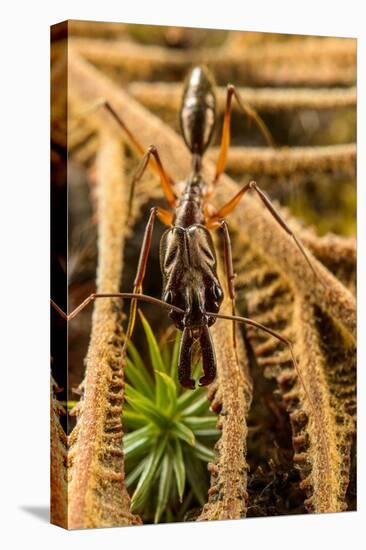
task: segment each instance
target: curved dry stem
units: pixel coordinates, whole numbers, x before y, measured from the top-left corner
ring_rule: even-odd
[[[335,512],[345,510],[347,507],[344,501],[349,479],[351,437],[353,429],[348,417],[345,426],[339,427],[337,419],[341,414],[343,398],[332,399],[331,388],[326,375],[327,356],[321,348],[319,329],[316,325],[314,310],[304,299],[297,298],[295,302],[294,315],[294,324],[297,336],[297,351],[301,361],[302,375],[313,400],[316,404],[319,422],[315,422],[310,410],[306,399],[301,396],[301,389],[297,390],[300,402],[296,409],[305,413],[309,419],[306,429],[301,433],[297,432],[294,437],[298,449],[297,453],[300,465],[310,466],[311,470],[308,475],[304,474],[304,478],[301,485],[307,492],[309,496],[305,503],[309,511],[324,512]],[[302,437],[306,438],[306,431],[309,448],[303,452]],[[342,342],[342,336],[336,335],[345,349],[350,347],[346,342]],[[296,390],[291,389],[291,400],[295,397]],[[351,356],[355,357],[355,350],[351,347]],[[351,383],[350,391],[354,393],[354,384]],[[344,391],[348,384],[344,383]],[[289,395],[285,392],[284,399]]]
[[[68,498],[67,459],[67,437],[60,422],[59,417],[60,413],[64,413],[55,396],[55,392],[57,385],[51,376],[50,391],[50,439],[51,465],[50,480],[51,488],[50,519],[51,523],[66,528],[68,527],[68,512],[67,514]]]
[[[318,110],[351,107],[356,106],[356,87],[352,86],[347,88],[261,88],[238,87],[237,90],[243,100],[256,110],[263,112],[289,111],[303,109],[313,109]],[[144,82],[134,82],[128,86],[128,92],[148,109],[155,110],[161,110],[170,109],[178,112],[180,106],[182,94],[182,84],[161,82],[156,83]],[[227,87],[218,87],[216,90],[217,108],[219,112],[224,112],[226,101]],[[238,106],[234,101],[232,110],[239,110]]]
[[[267,375],[276,378],[291,421],[294,452],[293,461],[300,471],[302,479],[301,488],[307,493],[306,508],[318,512],[334,512],[346,509],[345,496],[350,476],[350,448],[355,429],[355,349],[339,330],[334,322],[301,295],[293,291],[266,260],[255,252],[247,238],[236,234],[234,256],[239,274],[236,282],[240,301],[244,299],[249,314],[253,319],[275,329],[292,340],[301,376],[293,367],[290,355],[281,343],[268,336],[248,329],[248,335],[254,350],[258,365],[265,370]]]
[[[356,240],[351,237],[343,237],[330,233],[324,236],[319,237],[309,230],[300,226],[294,219],[292,222],[293,229],[301,236],[302,241],[315,257],[333,273],[352,293],[354,296],[356,289],[356,273],[357,263],[356,265],[357,255]]]
[[[104,38],[107,36],[111,38],[120,38],[128,36],[128,25],[125,23],[94,21],[68,20],[68,30],[69,36],[99,36]]]
[[[216,460],[214,464],[210,464],[211,482],[208,501],[198,519],[205,520],[234,519],[244,517],[247,509],[247,481],[246,444],[248,432],[246,420],[252,397],[252,386],[248,361],[241,336],[237,334],[237,350],[233,349],[232,338],[232,323],[218,319],[212,328],[212,332],[217,358],[217,380],[210,386],[209,393],[213,410],[219,413],[218,425],[222,431],[222,435],[216,445]],[[230,300],[226,298],[222,306],[222,312],[228,314],[232,313]],[[223,272],[219,270],[221,280],[225,279]]]
[[[256,47],[230,48],[225,49],[225,55],[221,55],[223,48],[211,48],[198,52],[171,51],[159,46],[146,46],[125,41],[114,41],[112,49],[109,40],[97,39],[73,38],[70,42],[73,48],[89,61],[106,68],[123,68],[133,77],[150,77],[164,70],[181,69],[182,73],[194,64],[203,63],[210,65],[218,79],[226,79],[227,75],[238,69],[248,82],[257,84],[314,85],[354,85],[356,73],[356,40],[352,39],[322,38],[312,37],[305,41],[301,39],[287,43],[254,45]]]
[[[345,174],[350,177],[355,175],[356,169],[356,144],[351,144],[339,145],[307,147],[276,148],[276,149],[257,147],[231,147],[228,154],[227,169],[235,173],[257,174],[275,176],[289,176],[296,174],[325,172],[330,173]],[[219,152],[219,148],[213,148],[208,157],[215,161]]]
[[[121,356],[122,341],[120,304],[110,299],[96,301],[94,306],[91,337],[86,363],[86,370],[84,382],[84,395],[79,408],[79,417],[76,438],[71,433],[69,503],[69,527],[73,528],[114,526],[126,524],[140,523],[140,519],[130,513],[130,499],[124,484],[124,468],[123,464],[121,415],[123,399],[123,362]],[[123,151],[121,141],[106,133],[101,137],[101,146],[98,153],[98,189],[99,193],[98,210],[99,226],[98,245],[99,251],[97,285],[97,292],[110,293],[118,292],[122,270],[122,254],[127,214],[127,189],[123,182]]]

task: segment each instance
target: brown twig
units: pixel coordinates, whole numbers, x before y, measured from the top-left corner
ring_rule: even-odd
[[[351,107],[356,106],[356,88],[353,86],[346,88],[259,88],[239,87],[238,92],[243,100],[259,111],[266,112],[289,111],[303,109],[313,109],[318,110]],[[168,109],[178,111],[182,95],[182,84],[161,82],[157,83],[143,82],[134,82],[128,86],[128,90],[131,95],[149,109],[163,110]],[[226,87],[218,87],[216,92],[218,112],[223,112],[225,108],[226,96]],[[238,110],[238,105],[234,101],[232,108]]]
[[[258,366],[266,370],[266,374],[276,378],[291,420],[295,453],[293,459],[303,478],[301,485],[309,497],[305,503],[309,510],[320,512],[345,510],[345,493],[349,479],[349,467],[350,447],[354,426],[355,372],[355,351],[352,343],[346,341],[330,320],[317,320],[314,306],[302,296],[292,291],[288,284],[274,272],[273,267],[262,257],[253,251],[247,238],[234,234],[236,266],[239,274],[236,283],[239,301],[244,299],[250,316],[269,327],[280,327],[281,334],[288,337],[294,342],[295,350],[301,372],[301,380],[295,370],[288,352],[281,343],[264,334],[248,330],[248,335],[254,350]]]
[[[69,452],[72,465],[70,472],[69,499],[69,528],[112,526],[139,523],[140,519],[130,513],[130,500],[124,482],[124,472],[122,448],[122,429],[121,418],[124,382],[121,355],[122,340],[120,304],[108,299],[95,302],[92,323],[92,333],[86,363],[86,371],[84,383],[85,391],[81,405],[76,437],[71,436],[73,443]],[[122,253],[127,213],[127,190],[123,180],[123,158],[121,141],[106,133],[101,137],[101,144],[98,154],[98,170],[99,194],[98,209],[99,227],[98,246],[99,252],[98,265],[97,292],[118,293],[122,269]]]
[[[246,420],[252,397],[252,386],[248,362],[241,337],[237,338],[237,351],[232,346],[232,324],[218,319],[212,329],[218,365],[217,379],[209,390],[213,409],[219,413],[218,425],[222,431],[222,435],[216,445],[217,458],[215,464],[210,465],[211,477],[211,486],[209,492],[209,498],[198,520],[236,519],[245,516],[247,508],[247,482],[246,443],[248,432]],[[232,314],[231,303],[227,298],[222,306],[222,313]],[[224,274],[221,269],[221,280],[224,280]]]
[[[332,173],[340,173],[354,176],[356,169],[356,144],[351,144],[334,145],[313,147],[296,147],[276,149],[249,147],[231,147],[228,154],[227,169],[235,173],[260,174],[275,176],[288,176],[294,174],[327,172]],[[213,160],[217,159],[219,149],[213,148],[208,156]]]
[[[286,85],[350,85],[355,83],[356,59],[356,41],[352,39],[320,39],[315,37],[310,40],[279,44],[269,46],[265,45],[225,51],[225,56],[221,55],[222,51],[214,48],[203,50],[199,52],[169,51],[161,46],[146,46],[125,41],[114,41],[112,49],[109,40],[95,39],[73,38],[70,42],[74,49],[88,60],[104,67],[124,69],[131,76],[147,77],[156,76],[164,70],[178,70],[185,73],[188,68],[197,63],[205,63],[210,65],[219,79],[227,79],[229,73],[239,68],[247,83]]]
[[[68,30],[69,36],[84,36],[86,37],[91,36],[95,37],[97,36],[105,38],[119,38],[127,36],[127,24],[123,23],[92,21],[72,20],[68,20]]]
[[[58,525],[64,528],[68,528],[68,490],[67,467],[67,437],[63,429],[59,418],[60,412],[63,412],[55,396],[56,383],[51,376],[50,393],[50,430],[51,464],[51,477],[50,475],[51,489],[50,518],[52,524]]]

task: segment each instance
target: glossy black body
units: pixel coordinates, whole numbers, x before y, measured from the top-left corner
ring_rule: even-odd
[[[165,232],[162,238],[160,247],[161,269],[163,277],[163,300],[184,310],[185,315],[173,312],[169,315],[180,331],[187,327],[196,333],[199,328],[205,325],[211,326],[214,322],[214,318],[206,316],[206,311],[218,313],[223,297],[223,292],[216,271],[216,255],[210,233],[204,225],[194,223],[188,226],[175,226]]]
[[[177,205],[172,227],[165,232],[161,240],[160,249],[160,259],[163,278],[163,300],[184,310],[184,315],[173,311],[169,314],[175,324],[183,333],[179,362],[179,377],[183,386],[194,388],[194,381],[189,378],[191,363],[191,357],[193,341],[198,340],[201,346],[203,366],[205,374],[200,380],[201,385],[209,384],[213,380],[216,370],[215,354],[208,327],[214,323],[215,319],[206,315],[207,310],[217,314],[223,299],[223,291],[217,276],[217,262],[213,241],[209,231],[205,226],[205,219],[203,205],[203,197],[206,185],[202,177],[200,169],[202,155],[210,143],[215,123],[215,99],[212,83],[208,74],[199,66],[192,70],[184,91],[180,118],[184,139],[193,155],[193,172],[184,184],[184,189]]]
[[[211,141],[215,125],[216,117],[216,101],[213,89],[214,86],[212,78],[206,69],[199,67],[195,67],[191,72],[186,82],[183,94],[182,105],[180,113],[180,121],[182,134],[186,144],[192,154],[202,156],[209,145]]]

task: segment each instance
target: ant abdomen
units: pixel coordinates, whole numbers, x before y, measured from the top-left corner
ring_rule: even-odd
[[[213,134],[216,118],[216,99],[214,93],[214,83],[210,74],[206,68],[198,66],[193,68],[189,75],[185,85],[180,113],[180,118],[181,130],[186,144],[192,153],[201,157],[209,145]]]

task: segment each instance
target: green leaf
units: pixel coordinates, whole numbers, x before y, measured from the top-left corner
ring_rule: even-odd
[[[175,421],[171,429],[171,433],[180,439],[189,444],[187,445],[194,446],[195,444],[195,437],[193,432],[186,426],[181,422],[177,421]]]
[[[125,386],[125,397],[130,406],[138,412],[144,415],[148,421],[153,422],[158,426],[162,428],[166,428],[169,423],[169,419],[161,412],[151,400],[142,396],[127,383]]]
[[[127,359],[125,369],[125,373],[127,378],[135,388],[137,390],[142,394],[152,398],[154,397],[154,389],[153,382],[148,372],[144,366],[142,370],[141,367],[137,366],[128,358]]]
[[[197,415],[197,416],[204,412],[208,413],[209,409],[209,403],[208,401],[206,392],[203,393],[203,394],[189,405],[185,407],[183,408],[185,409],[180,409],[181,411],[182,416],[186,417],[190,416]]]
[[[203,462],[198,459],[191,454],[191,448],[189,452],[184,453],[184,459],[186,467],[186,471],[187,479],[197,499],[202,506],[204,505],[207,499],[207,493],[208,489],[207,482],[207,478],[208,476],[206,467]]]
[[[194,433],[197,438],[202,437],[210,438],[215,440],[219,438],[221,434],[221,431],[215,428],[210,429],[194,430]]]
[[[146,454],[149,450],[151,448],[153,431],[150,425],[135,431],[124,436],[123,441],[125,459],[130,460]]]
[[[178,359],[182,333],[179,331],[177,331],[172,356],[170,367],[170,375],[173,380],[177,385],[178,383]]]
[[[125,448],[124,451],[125,460],[128,461],[144,458],[151,448],[151,437],[142,437],[142,438]]]
[[[182,410],[189,406],[194,402],[201,399],[203,392],[201,388],[197,388],[193,390],[184,390],[183,393],[179,396],[178,401],[178,410]]]
[[[176,386],[171,377],[165,373],[160,371],[155,371],[156,387],[156,404],[159,410],[166,411],[166,415],[172,417],[176,410],[177,404],[177,399]]]
[[[147,499],[149,491],[151,487],[154,476],[159,466],[163,454],[166,448],[167,442],[167,436],[158,441],[148,456],[145,467],[141,475],[135,491],[131,500],[131,508],[134,510],[141,508]]]
[[[126,486],[129,489],[140,476],[146,465],[147,460],[146,458],[142,460],[141,460],[139,464],[127,475],[125,480]]]
[[[150,326],[142,312],[139,309],[139,314],[141,319],[146,337],[148,343],[149,351],[152,365],[154,372],[155,370],[166,372],[166,370],[160,351],[157,341]]]
[[[214,451],[210,449],[204,445],[196,441],[196,443],[193,449],[193,453],[194,453],[196,457],[203,461],[210,462],[214,460],[215,456]]]
[[[124,446],[125,450],[128,446],[132,445],[144,437],[153,435],[154,431],[156,434],[156,431],[153,426],[150,424],[143,427],[125,435],[124,434],[123,441]]]
[[[216,428],[217,416],[189,416],[184,418],[184,423],[194,431],[198,429],[200,430],[205,429],[212,428]]]
[[[163,362],[165,366],[165,371],[168,372],[168,366],[170,365],[171,359],[171,353],[170,346],[166,343],[168,342],[161,343],[163,342],[159,342],[159,347],[161,351],[161,354]]]
[[[69,410],[73,409],[79,402],[80,401],[73,400],[69,400],[67,401],[59,401],[60,405],[61,405]]]
[[[182,448],[179,440],[178,439],[174,441],[173,456],[173,468],[175,475],[177,488],[180,502],[182,502],[184,490],[186,479],[186,475],[185,466],[183,458]]]
[[[141,414],[130,409],[131,408],[124,407],[122,414],[122,419],[124,427],[124,428],[128,428],[137,429],[143,427],[146,423],[146,418]]]
[[[148,372],[144,363],[139,353],[131,340],[129,340],[127,345],[128,353],[131,359],[135,366],[139,368],[140,370],[144,372]]]
[[[166,453],[162,461],[160,473],[159,486],[158,496],[157,503],[154,520],[154,523],[158,523],[163,512],[165,510],[168,499],[170,493],[172,477],[172,468],[170,456]]]

